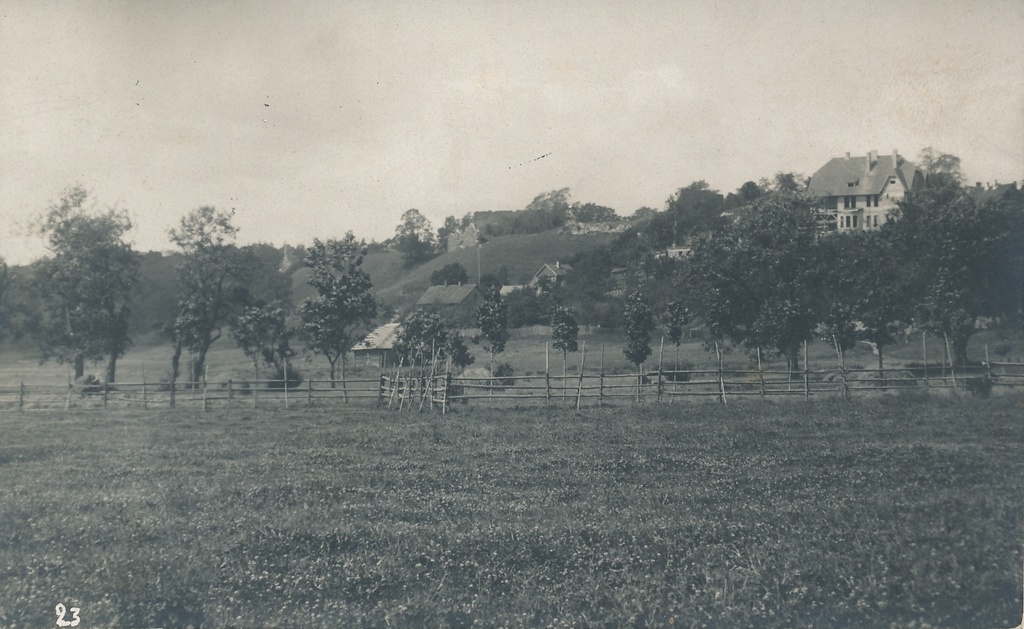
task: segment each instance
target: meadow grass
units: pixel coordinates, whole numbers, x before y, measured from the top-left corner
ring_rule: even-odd
[[[388,626],[979,627],[1017,626],[1022,616],[1022,402],[1016,395],[963,400],[906,395],[874,400],[641,406],[574,413],[563,409],[484,409],[461,405],[445,416],[357,408],[305,411],[266,411],[9,414],[0,417],[0,627],[54,627],[56,604],[80,608],[81,626]]]

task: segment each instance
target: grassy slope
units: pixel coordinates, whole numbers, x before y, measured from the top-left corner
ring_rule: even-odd
[[[679,416],[680,407],[648,407],[581,414],[473,410],[429,416],[356,409],[318,413],[92,415],[0,416],[0,484],[5,488],[0,537],[0,626],[53,626],[55,604],[79,607],[84,626],[339,626],[593,625],[598,626],[1013,626],[1021,619],[1021,449],[1020,398],[1004,397],[958,403],[909,397],[881,402],[698,406]]]
[[[494,237],[480,248],[480,274],[496,273],[503,264],[509,269],[511,283],[526,283],[543,263],[564,259],[575,253],[609,242],[613,236],[609,234],[566,235],[554,230],[545,233]],[[402,269],[400,255],[396,252],[378,252],[367,255],[363,266],[370,276],[378,295],[394,308],[401,310],[412,306],[428,287],[431,274],[448,264],[458,263],[465,267],[473,282],[477,277],[477,248],[468,248],[445,253],[411,270]],[[293,287],[298,302],[312,293],[304,283],[307,272],[303,270],[294,274]]]

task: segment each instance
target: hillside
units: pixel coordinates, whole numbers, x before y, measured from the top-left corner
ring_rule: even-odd
[[[577,235],[567,235],[557,229],[535,234],[500,236],[494,237],[479,248],[479,271],[481,275],[496,274],[502,265],[509,271],[510,284],[526,283],[543,263],[565,259],[573,254],[609,243],[616,234],[596,233]],[[459,263],[468,271],[472,282],[476,280],[478,269],[477,248],[465,248],[443,254],[413,269],[403,269],[399,252],[387,251],[368,253],[362,266],[369,275],[377,294],[388,306],[402,312],[412,306],[429,286],[431,274],[448,264]],[[300,304],[306,297],[314,296],[314,291],[305,283],[310,270],[301,268],[292,275],[292,287],[295,303]]]
[[[616,234],[596,233],[574,236],[563,234],[558,229],[535,234],[502,236],[493,238],[479,248],[479,271],[481,275],[496,274],[501,266],[507,267],[511,284],[526,283],[544,263],[568,258],[572,254],[609,243]],[[369,255],[364,265],[373,280],[378,296],[392,307],[400,311],[412,306],[429,285],[431,274],[448,264],[459,263],[467,269],[472,281],[476,280],[478,269],[478,248],[466,248],[443,254],[416,268],[402,272],[400,265],[400,255],[394,252],[374,254],[381,257],[372,260]]]

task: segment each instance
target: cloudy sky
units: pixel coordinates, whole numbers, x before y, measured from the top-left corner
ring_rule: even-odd
[[[20,263],[44,253],[39,237],[28,234],[30,222],[70,184],[83,184],[101,205],[126,208],[136,222],[132,240],[140,250],[169,249],[166,232],[187,212],[204,204],[235,209],[242,242],[302,243],[352,232],[377,241],[391,236],[402,212],[415,206],[434,222],[478,210],[523,208],[538,193],[569,186],[574,200],[608,205],[626,216],[642,205],[661,208],[673,190],[701,178],[723,192],[784,169],[810,174],[832,156],[898,149],[913,158],[927,145],[961,156],[969,180],[1024,181],[1024,1],[808,2],[591,0],[576,2],[495,1],[368,1],[248,2],[0,0],[0,256]]]

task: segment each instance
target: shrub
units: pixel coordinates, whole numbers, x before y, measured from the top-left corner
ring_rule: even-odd
[[[494,370],[493,377],[497,379],[499,384],[503,386],[514,386],[515,381],[511,378],[515,376],[515,371],[511,364],[506,362],[497,365]]]
[[[280,389],[284,388],[285,382],[285,375],[283,366],[277,366],[273,375],[267,383],[267,389]],[[294,389],[301,385],[304,380],[300,371],[289,365],[287,376],[287,389]]]
[[[974,395],[985,397],[990,396],[992,389],[992,379],[987,375],[977,377],[970,377],[966,379],[965,384],[968,391]]]

